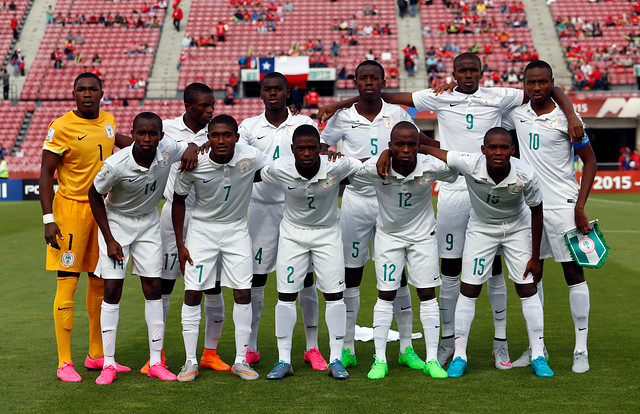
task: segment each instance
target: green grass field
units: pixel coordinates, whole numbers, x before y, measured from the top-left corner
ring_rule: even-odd
[[[632,262],[638,251],[640,195],[591,195],[587,210],[590,218],[597,218],[613,252],[602,270],[586,270],[591,294],[589,349],[591,372],[575,375],[571,370],[574,337],[567,290],[559,265],[548,261],[545,267],[545,338],[555,378],[536,378],[529,369],[495,370],[491,356],[493,329],[488,301],[484,292],[479,299],[468,350],[469,368],[461,379],[436,380],[397,364],[398,342],[388,344],[390,376],[380,381],[367,380],[366,374],[372,361],[373,342],[356,343],[359,366],[349,369],[351,379],[335,382],[323,372],[314,371],[303,362],[304,339],[300,313],[294,338],[293,361],[295,375],[282,381],[263,380],[278,358],[274,330],[275,282],[271,276],[267,286],[259,342],[262,360],[257,369],[262,378],[254,382],[243,381],[227,373],[203,371],[194,383],[164,383],[137,372],[148,356],[147,330],[143,316],[144,303],[139,281],[128,275],[121,305],[116,357],[119,362],[132,367],[133,372],[118,375],[117,381],[109,386],[97,386],[94,382],[99,372],[89,372],[82,367],[88,346],[87,318],[84,303],[86,276],[82,276],[76,294],[76,310],[72,342],[73,359],[84,381],[76,384],[62,383],[55,376],[57,357],[51,310],[55,288],[55,273],[44,271],[44,243],[40,207],[38,202],[0,202],[0,245],[3,251],[0,269],[0,412],[120,412],[124,411],[187,412],[368,412],[372,410],[406,412],[640,412],[639,307],[640,273]],[[185,360],[180,321],[182,284],[180,280],[174,292],[167,324],[165,346],[169,368],[176,373]],[[508,336],[512,360],[516,359],[528,344],[520,303],[509,281]],[[358,324],[370,327],[376,294],[373,270],[369,263],[361,290],[362,298]],[[233,362],[234,347],[231,294],[226,290],[226,323],[218,350],[227,362]],[[320,349],[328,357],[327,328],[321,316],[320,329]],[[424,356],[424,340],[415,340],[414,345],[419,355]],[[418,312],[414,311],[414,332],[422,332]],[[199,351],[202,347],[203,318]]]

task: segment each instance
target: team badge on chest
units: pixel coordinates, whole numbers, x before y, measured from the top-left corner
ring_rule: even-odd
[[[163,168],[169,165],[170,159],[170,154],[167,152],[162,152],[161,155],[162,159],[158,161],[158,166],[161,168]]]
[[[252,162],[249,158],[244,158],[237,162],[236,167],[238,172],[242,174],[246,173],[251,170],[252,166]]]
[[[113,139],[114,139],[115,135],[115,128],[110,124],[106,124],[105,128],[105,132],[108,138]]]
[[[555,129],[559,127],[560,125],[560,121],[559,117],[554,118],[556,119],[546,119],[545,122],[545,126],[551,129]]]
[[[382,119],[382,125],[387,129],[391,129],[395,124],[395,120],[394,116],[390,114],[391,115],[383,116]]]
[[[422,176],[418,177],[415,178],[416,183],[422,186],[425,186],[431,183],[433,178],[433,174],[429,172],[425,172]]]
[[[335,184],[336,180],[334,175],[330,173],[328,173],[326,177],[326,178],[323,179],[318,181],[320,186],[324,189],[327,189],[331,187]]]
[[[523,190],[524,186],[524,183],[519,179],[517,179],[516,182],[508,184],[506,188],[508,193],[515,194],[519,193]]]

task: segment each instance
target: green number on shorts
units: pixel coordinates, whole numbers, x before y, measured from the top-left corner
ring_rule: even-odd
[[[484,265],[485,259],[474,258],[474,269],[473,274],[475,275],[482,276],[486,267]]]
[[[378,152],[378,147],[377,143],[378,139],[376,138],[371,138],[371,147],[372,145],[371,155],[376,155]]]
[[[231,185],[226,186],[222,187],[227,190],[224,201],[226,202],[228,199],[230,193]]]
[[[359,255],[359,247],[360,242],[353,242],[353,248],[355,251],[355,252],[351,254],[353,258],[357,258]]]
[[[529,144],[529,148],[534,150],[538,150],[539,148],[539,134],[537,134],[529,133],[529,139],[530,137]]]
[[[198,283],[200,283],[202,278],[203,269],[203,265],[196,265],[196,269],[199,269],[199,276]]]
[[[259,248],[259,249],[256,254],[254,258],[260,265],[262,261],[262,248]]]
[[[294,283],[294,281],[292,278],[292,276],[294,272],[294,267],[290,266],[286,268],[289,273],[287,276],[287,283]]]
[[[177,259],[177,255],[178,254],[174,253],[170,255],[167,252],[164,256],[165,256],[164,266],[164,270],[173,270],[175,264]],[[170,256],[173,258],[170,268],[168,264],[169,259],[169,255]]]
[[[448,245],[445,249],[449,251],[451,251],[453,248],[454,242],[454,238],[453,234],[449,233],[448,233],[445,238],[445,240]]]
[[[152,184],[151,182],[151,187],[148,182],[145,187],[145,195],[149,192],[154,192],[156,188],[156,182],[155,180]]]
[[[487,203],[496,204],[499,202],[499,195],[495,195],[487,194],[487,199],[486,201]]]
[[[408,201],[411,199],[412,195],[411,193],[398,193],[399,197],[399,207],[410,207],[411,205],[412,204]]]
[[[124,269],[124,265],[123,260],[115,260],[114,258],[114,267],[112,268],[116,269],[118,266],[120,269]]]
[[[387,281],[395,281],[396,279],[392,277],[397,267],[393,264],[389,264],[391,265],[384,264],[383,266],[384,272],[384,280]]]
[[[472,130],[473,128],[473,121],[474,119],[472,114],[467,114],[466,117],[466,121],[468,125],[466,127],[467,130]]]
[[[279,154],[279,146],[277,146],[274,152],[273,157],[274,160],[278,159],[280,155]]]
[[[312,206],[312,204],[315,200],[315,198],[313,197],[307,197],[307,200],[309,200],[308,205],[310,210],[311,209],[316,209],[316,207],[314,206]]]

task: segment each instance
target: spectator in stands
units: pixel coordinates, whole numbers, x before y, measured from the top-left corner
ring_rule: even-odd
[[[9,96],[10,82],[10,76],[6,68],[4,68],[1,73],[0,78],[2,79],[3,89],[3,97],[6,101],[7,100]]]
[[[411,54],[405,56],[404,60],[405,68],[407,72],[409,77],[413,77],[414,76],[415,66],[415,62]]]
[[[354,13],[349,21],[349,24],[347,30],[350,36],[351,35],[352,36],[356,34],[357,32],[357,24],[358,26],[357,18],[355,14]]]
[[[180,23],[183,17],[183,12],[181,8],[176,4],[172,13],[173,23],[173,24],[175,28],[179,33],[180,30]]]
[[[340,47],[340,45],[335,41],[333,41],[331,48],[331,56],[335,57],[339,57],[340,55],[339,51]]]
[[[216,33],[218,42],[223,42],[225,41],[226,29],[226,25],[221,21],[219,21],[216,27]]]
[[[411,17],[415,17],[417,13],[418,3],[419,5],[419,0],[409,0],[409,5],[410,15]]]
[[[391,52],[387,49],[381,53],[381,61],[385,62],[386,61],[390,61],[392,60],[392,56]]]
[[[138,80],[133,73],[129,76],[128,81],[129,85],[129,89],[136,89],[137,87]]]
[[[313,87],[305,96],[304,99],[305,107],[309,108],[313,108],[317,109],[318,107],[320,95],[317,93]]]
[[[63,64],[62,61],[62,55],[59,50],[57,47],[51,55],[51,59],[54,63],[54,68],[57,69],[62,69]],[[13,74],[17,76],[17,72]]]
[[[0,156],[0,180],[8,179],[9,178],[9,174],[8,165],[5,159],[4,160],[4,156]]]
[[[12,18],[10,20],[10,26],[13,32],[13,39],[18,40],[19,36],[18,27],[18,20],[16,14],[14,14]]]
[[[292,5],[291,1],[287,0],[284,4],[283,8],[284,12],[293,12],[293,3]]]
[[[22,158],[24,157],[24,152],[21,148],[21,144],[20,146],[19,144],[15,152],[15,157]],[[632,157],[633,159],[633,156]]]
[[[17,7],[14,0],[11,0],[11,1],[8,7],[9,11],[16,11],[17,9]]]
[[[377,60],[374,53],[372,49],[369,49],[368,53],[365,54],[365,60]]]
[[[47,25],[55,23],[54,22],[54,10],[52,6],[53,5],[49,5],[46,11],[46,19]]]
[[[6,154],[6,149],[3,144],[4,143],[0,142],[0,157],[4,158]]]
[[[621,150],[621,155],[618,159],[619,166],[621,171],[629,171],[633,169],[637,166],[633,160],[631,159],[631,155],[630,148],[626,147]]]
[[[232,86],[235,92],[237,89],[239,83],[239,79],[236,73],[230,73],[230,76],[228,80],[228,84]]]
[[[407,0],[397,0],[399,10],[399,14],[401,18],[404,18],[408,8],[408,5]]]

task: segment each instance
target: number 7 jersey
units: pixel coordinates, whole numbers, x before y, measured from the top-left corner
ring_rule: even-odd
[[[115,118],[111,113],[100,111],[97,119],[86,119],[78,117],[72,110],[51,123],[42,149],[60,155],[57,170],[59,187],[58,192],[64,197],[79,201],[88,201],[88,191],[95,177],[102,167],[103,161],[112,154],[115,140],[116,124]]]

